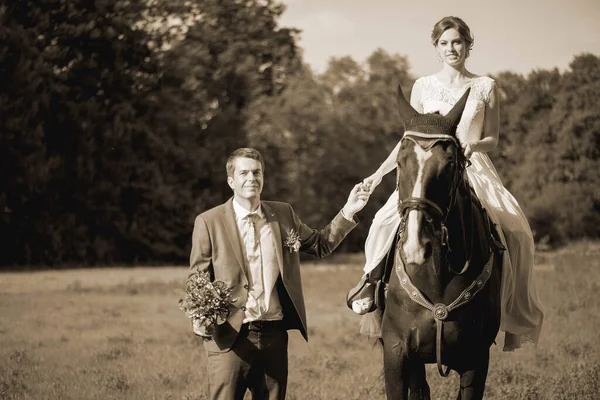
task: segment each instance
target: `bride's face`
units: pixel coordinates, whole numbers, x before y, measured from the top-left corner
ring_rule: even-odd
[[[465,41],[456,29],[450,28],[443,33],[438,40],[436,48],[442,60],[447,64],[453,66],[458,66],[466,61],[468,48]]]

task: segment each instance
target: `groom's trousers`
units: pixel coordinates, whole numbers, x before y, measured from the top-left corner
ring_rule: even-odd
[[[282,321],[255,321],[243,325],[231,350],[225,353],[207,352],[207,372],[209,388],[209,397],[213,400],[242,400],[246,391],[250,390],[253,400],[285,400],[288,372],[288,334]]]

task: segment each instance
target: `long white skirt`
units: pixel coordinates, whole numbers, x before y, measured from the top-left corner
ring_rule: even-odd
[[[477,195],[494,223],[501,228],[500,233],[502,242],[507,248],[503,258],[501,325],[502,331],[516,335],[522,340],[537,343],[543,322],[543,311],[538,297],[533,274],[534,258],[534,246],[533,235],[527,220],[517,201],[503,185],[488,155],[484,153],[473,153],[470,159],[472,164],[467,168],[467,176]],[[365,273],[372,271],[384,258],[391,246],[400,222],[397,210],[398,194],[395,190],[382,208],[375,214],[365,245],[366,262],[364,269]]]

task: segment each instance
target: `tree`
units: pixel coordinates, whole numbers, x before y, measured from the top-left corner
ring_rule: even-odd
[[[224,162],[229,151],[246,143],[247,107],[262,96],[275,96],[283,89],[287,76],[297,65],[293,30],[279,29],[276,22],[284,7],[272,1],[227,1],[205,0],[192,2],[102,1],[23,0],[3,9],[0,36],[8,43],[1,54],[5,81],[0,102],[2,114],[13,116],[2,122],[3,168],[16,174],[3,176],[0,194],[3,210],[0,233],[10,248],[0,259],[3,265],[27,264],[175,262],[187,259],[191,226],[196,213],[224,200],[231,193],[224,183]],[[172,22],[166,31],[154,24],[162,18]]]
[[[600,95],[600,85],[597,79],[600,75],[600,57],[585,54],[576,57],[570,66],[570,71],[558,76],[556,72],[531,74],[527,86],[537,88],[539,95],[532,94],[539,101],[529,105],[521,112],[521,116],[528,115],[532,112],[539,112],[528,126],[528,132],[522,143],[522,155],[514,167],[513,172],[515,193],[523,199],[524,209],[532,221],[532,226],[536,234],[536,239],[553,243],[583,237],[600,237],[600,194],[598,190],[600,182],[600,112],[597,106],[597,99]]]
[[[408,63],[404,57],[390,55],[379,49],[371,55],[363,67],[349,57],[333,58],[322,75],[316,76],[306,67],[291,78],[283,94],[260,106],[265,116],[261,125],[255,127],[252,134],[255,143],[268,143],[281,156],[279,168],[285,172],[289,185],[280,182],[276,186],[280,194],[284,193],[300,215],[310,224],[319,226],[332,217],[344,203],[351,188],[376,169],[400,139],[402,128],[398,121],[394,97],[397,84],[410,88],[411,79],[408,73]],[[368,220],[393,191],[394,179],[390,175],[372,198],[363,215]],[[343,245],[346,249],[361,250],[369,224],[362,224]]]
[[[252,143],[248,127],[260,123],[260,113],[254,113],[254,104],[278,96],[285,86],[289,75],[299,67],[293,30],[277,28],[277,20],[285,8],[278,3],[271,1],[262,1],[206,0],[201,2],[201,18],[187,30],[184,40],[174,43],[172,49],[163,57],[164,71],[160,83],[160,89],[151,99],[153,110],[150,119],[158,134],[168,139],[170,148],[178,149],[184,162],[178,170],[172,170],[171,175],[179,190],[187,196],[179,206],[187,213],[178,215],[178,231],[188,234],[195,215],[222,202],[232,195],[225,178],[225,162],[230,152],[239,147],[247,146]],[[269,154],[267,160],[277,158]]]
[[[6,211],[0,229],[10,250],[2,254],[2,264],[54,263],[99,260],[109,263],[120,251],[122,228],[117,222],[122,220],[118,206],[120,195],[118,188],[120,163],[129,161],[134,155],[125,145],[144,130],[137,117],[141,111],[138,107],[154,71],[149,51],[142,43],[140,35],[131,31],[120,3],[98,1],[93,3],[83,1],[63,2],[50,0],[32,1],[13,2],[3,13],[2,35],[7,38],[7,50],[2,56],[6,80],[0,108],[12,117],[3,123],[3,151],[10,155],[2,158],[5,168],[15,173],[4,178],[1,189]]]

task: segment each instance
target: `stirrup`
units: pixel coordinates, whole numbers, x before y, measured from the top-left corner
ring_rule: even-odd
[[[376,285],[375,290],[375,304],[377,308],[384,309],[385,307],[385,300],[387,297],[387,285],[385,281],[381,280],[379,280]]]

